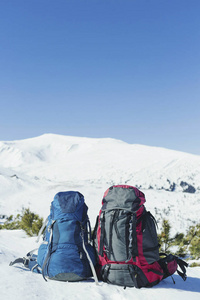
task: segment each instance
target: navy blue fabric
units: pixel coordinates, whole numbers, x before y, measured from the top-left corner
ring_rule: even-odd
[[[45,258],[47,254],[48,250],[48,245],[46,244],[41,244],[38,250],[37,262],[40,267],[42,268],[44,261]]]
[[[78,192],[70,191],[68,192],[61,192],[55,195],[51,208],[52,212],[52,219],[56,220],[57,219],[68,218],[72,218],[73,220],[74,216],[78,221],[82,222],[83,220],[83,209],[85,213],[85,208],[87,211],[87,207],[84,201],[84,199],[83,195]]]
[[[95,266],[95,255],[94,248],[88,243],[87,224],[88,218],[87,213],[88,209],[84,201],[83,195],[78,192],[70,191],[68,192],[61,192],[55,195],[54,199],[51,204],[51,209],[45,234],[44,243],[39,248],[37,261],[40,267],[44,269],[44,274],[42,275],[52,278],[59,274],[75,274],[84,279],[92,276],[92,274],[88,260],[82,246],[81,229],[81,225],[84,229],[84,238],[87,250]],[[44,266],[44,262],[46,262],[45,268]],[[58,277],[62,279],[62,275]]]
[[[84,203],[84,200],[83,195],[78,192],[75,192],[72,191],[68,192],[61,192],[56,195],[54,199],[55,200],[57,200],[60,206],[60,208],[63,213],[74,213],[77,209],[77,208],[80,203]]]

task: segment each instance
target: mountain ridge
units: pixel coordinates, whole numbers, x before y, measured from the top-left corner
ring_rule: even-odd
[[[118,140],[107,138],[83,138],[51,134],[47,134],[29,139],[6,142],[0,142],[0,214],[14,214],[24,207],[29,207],[44,216],[48,214],[49,204],[57,192],[65,190],[78,190],[85,195],[91,209],[92,218],[96,218],[97,210],[97,203],[100,204],[104,191],[110,186],[116,184],[127,184],[135,186],[142,190],[147,196],[149,208],[154,210],[160,220],[165,215],[166,209],[170,207],[170,219],[175,216],[177,208],[173,201],[177,201],[178,209],[177,215],[180,229],[183,224],[181,215],[189,221],[185,223],[192,223],[193,217],[196,223],[199,218],[197,212],[192,213],[192,208],[188,207],[188,202],[197,207],[200,205],[200,156],[163,148],[128,143]],[[187,207],[187,212],[183,206]]]
[[[152,148],[157,149],[175,152],[193,156],[196,157],[200,157],[200,155],[191,153],[184,151],[176,150],[169,148],[158,146],[154,146],[142,144],[134,143],[129,143],[125,141],[119,139],[107,137],[101,138],[90,137],[74,136],[66,135],[51,133],[46,133],[41,135],[29,138],[12,140],[6,140],[0,141],[0,146],[1,148],[1,144],[10,145],[22,143],[36,142],[42,140],[42,139],[47,141],[53,139],[58,139],[62,140],[67,139],[73,141],[91,141],[95,142],[104,141],[111,141],[117,143],[126,144],[126,145],[143,147],[147,148],[152,149]]]

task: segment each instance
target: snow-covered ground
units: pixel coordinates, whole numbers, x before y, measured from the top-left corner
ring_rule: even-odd
[[[85,201],[89,208],[89,216],[93,227],[100,208],[103,194],[108,187],[114,184],[127,184],[139,187],[146,195],[146,206],[160,223],[164,217],[170,220],[174,234],[178,232],[185,232],[189,226],[200,222],[200,156],[185,153],[166,149],[141,145],[131,145],[118,140],[110,139],[93,139],[46,134],[42,136],[25,140],[0,142],[0,216],[20,213],[23,207],[30,209],[44,218],[49,214],[50,203],[57,192],[71,190],[80,191],[85,197]],[[166,279],[157,286],[151,289],[143,289],[139,290],[132,288],[123,289],[123,288],[102,283],[97,287],[93,281],[74,283],[64,283],[51,281],[45,282],[41,276],[30,272],[17,265],[10,267],[9,262],[16,258],[39,246],[35,242],[35,238],[29,238],[20,230],[12,231],[0,230],[0,293],[1,299],[68,299],[163,299],[200,299],[200,268],[188,268],[188,278],[185,283],[178,275],[174,275],[175,286],[170,278]],[[0,222],[4,223],[5,219],[1,218]]]
[[[12,261],[16,258],[25,255],[28,251],[37,247],[36,238],[30,238],[25,235],[23,231],[19,230],[12,231],[0,230],[0,296],[0,298],[6,300],[31,300],[40,299],[44,300],[49,299],[64,300],[69,299],[74,300],[78,299],[85,300],[122,300],[129,299],[141,300],[146,299],[161,300],[175,300],[179,299],[184,300],[200,300],[200,267],[192,268],[187,269],[188,279],[184,282],[178,274],[173,276],[176,283],[174,285],[171,278],[166,279],[153,288],[144,288],[140,289],[130,288],[123,289],[123,287],[115,286],[100,282],[97,287],[92,279],[87,281],[74,283],[62,282],[58,282],[49,280],[46,282],[40,274],[32,273],[19,264],[13,266],[9,266],[10,261]]]

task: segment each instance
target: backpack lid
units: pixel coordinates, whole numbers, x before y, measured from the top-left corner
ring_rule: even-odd
[[[51,204],[51,211],[53,220],[57,219],[66,218],[66,217],[70,219],[75,218],[79,221],[82,222],[87,218],[87,212],[88,208],[86,204],[85,205],[84,197],[80,192],[72,191],[69,191],[65,192],[60,192],[55,195],[54,199]]]
[[[139,190],[135,187],[127,185],[115,185],[113,186],[112,186],[105,192],[102,203],[103,205],[102,210],[113,209],[118,208],[127,210],[136,211],[145,203],[145,195]]]

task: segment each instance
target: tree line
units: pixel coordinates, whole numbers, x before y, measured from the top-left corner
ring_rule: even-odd
[[[161,232],[158,235],[158,239],[160,246],[160,252],[163,252],[167,254],[172,253],[180,257],[185,258],[189,257],[192,259],[200,259],[200,224],[197,224],[189,227],[186,233],[186,234],[181,233],[177,233],[173,238],[171,235],[171,226],[168,220],[164,219],[162,222]]]

